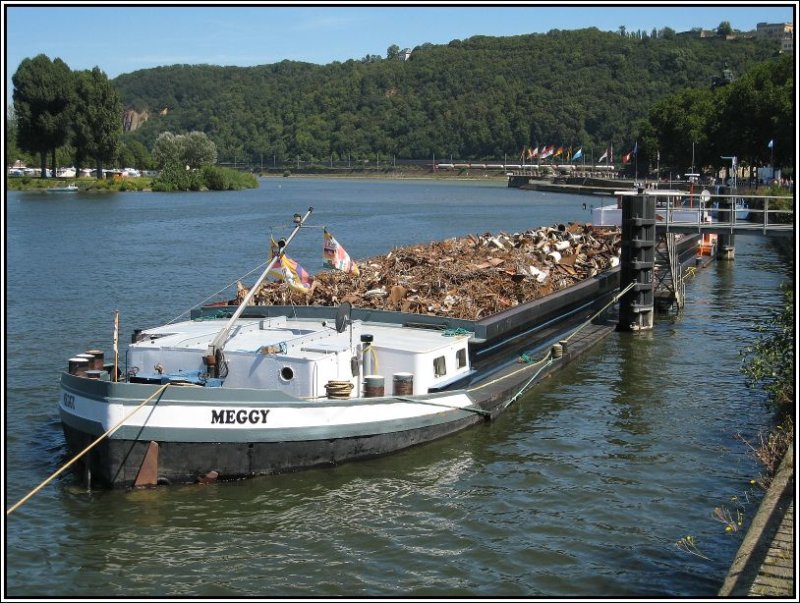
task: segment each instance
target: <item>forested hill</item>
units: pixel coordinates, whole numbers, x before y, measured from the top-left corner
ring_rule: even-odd
[[[610,143],[620,150],[633,144],[638,120],[645,117],[653,102],[687,87],[709,88],[728,68],[735,76],[778,52],[774,40],[703,38],[664,30],[657,35],[626,35],[590,29],[506,37],[478,36],[441,45],[425,44],[413,49],[410,59],[371,57],[323,66],[289,61],[256,67],[174,66],[138,71],[115,78],[126,107],[150,114],[151,118],[129,135],[151,146],[159,132],[182,133],[195,130],[206,132],[217,145],[220,160],[305,160],[399,158],[503,159],[518,156],[523,146],[548,144],[593,147],[599,151]]]

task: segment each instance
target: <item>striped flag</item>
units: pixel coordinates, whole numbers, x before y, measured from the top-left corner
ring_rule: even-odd
[[[285,253],[281,253],[278,245],[273,239],[271,242],[272,258],[280,254],[280,260],[278,265],[272,268],[269,272],[269,276],[275,279],[285,281],[292,288],[302,292],[306,293],[310,290],[313,280],[306,270],[295,261],[288,257]]]

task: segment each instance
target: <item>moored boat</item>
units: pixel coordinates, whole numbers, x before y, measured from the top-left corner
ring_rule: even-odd
[[[253,297],[312,211],[295,218],[296,227],[239,305],[211,305],[196,309],[189,320],[136,331],[126,351],[109,364],[98,350],[70,359],[68,370],[62,374],[59,412],[70,452],[81,455],[84,474],[94,483],[121,487],[215,479],[235,479],[340,463],[382,455],[436,439],[497,416],[533,384],[573,358],[614,327],[595,318],[619,291],[619,268],[604,271],[568,288],[477,321],[351,306],[347,301],[335,306],[252,306]]]
[[[79,187],[75,184],[70,184],[68,185],[56,186],[45,189],[46,192],[51,193],[74,193],[79,191]]]
[[[703,195],[695,196],[685,191],[662,189],[645,189],[641,194],[654,197],[656,204],[656,219],[659,223],[682,224],[695,224],[711,222],[712,218],[707,205],[707,197]],[[613,192],[618,202],[614,204],[603,205],[592,209],[592,224],[599,226],[621,226],[622,218],[622,198],[628,196],[635,196],[641,193],[632,189]]]

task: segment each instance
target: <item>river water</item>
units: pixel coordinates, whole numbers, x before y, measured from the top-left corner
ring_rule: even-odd
[[[5,520],[5,595],[69,597],[421,596],[622,597],[708,597],[716,594],[763,493],[751,483],[762,471],[738,436],[754,440],[771,422],[761,394],[745,388],[738,351],[756,340],[755,322],[781,301],[777,286],[790,272],[765,238],[738,236],[735,262],[711,263],[687,285],[687,309],[658,318],[651,333],[614,333],[577,362],[538,386],[493,423],[480,425],[443,440],[384,458],[324,469],[215,485],[175,486],[137,491],[85,491],[69,473],[53,480]],[[71,355],[98,346],[110,357],[114,310],[120,310],[122,344],[133,330],[167,322],[265,261],[270,237],[287,235],[293,214],[316,208],[308,224],[325,225],[355,260],[385,253],[394,245],[588,220],[588,207],[602,202],[599,198],[520,191],[498,183],[300,179],[262,179],[260,189],[233,193],[54,195],[9,192],[6,196],[5,430],[5,500],[7,509],[67,462],[57,411],[58,377]],[[288,253],[312,274],[321,269],[322,230],[307,229],[296,238]],[[743,516],[743,529],[729,530],[714,515],[714,508]],[[675,544],[689,536],[696,546],[692,552]]]

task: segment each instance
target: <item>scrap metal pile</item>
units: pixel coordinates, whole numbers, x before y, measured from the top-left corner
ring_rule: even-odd
[[[255,296],[253,303],[261,305],[313,305],[334,306],[347,301],[355,307],[383,309],[476,320],[539,298],[568,287],[619,264],[621,233],[616,227],[593,227],[588,224],[568,224],[530,230],[523,233],[470,235],[437,242],[395,248],[386,255],[358,261],[360,276],[333,270],[316,274],[311,287],[306,293],[289,287],[283,282],[266,282]],[[237,298],[240,302],[248,292],[240,283]]]

